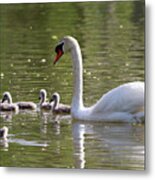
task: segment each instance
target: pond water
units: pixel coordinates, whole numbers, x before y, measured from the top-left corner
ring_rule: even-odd
[[[54,50],[57,43],[64,35],[71,35],[78,39],[83,54],[84,78],[84,101],[85,105],[89,106],[96,102],[101,96],[109,90],[123,83],[134,81],[144,81],[144,1],[129,1],[118,2],[94,2],[50,3],[26,4],[0,4],[0,96],[7,90],[11,93],[14,102],[21,101],[33,101],[38,104],[39,89],[47,89],[49,99],[51,94],[56,91],[60,93],[62,103],[71,104],[73,87],[72,70],[72,64],[69,55],[65,55],[55,67],[53,64],[55,54]],[[9,129],[8,141],[3,143],[0,139],[0,165],[11,167],[40,167],[63,168],[80,168],[103,169],[120,169],[143,170],[145,166],[144,124],[116,123],[107,123],[76,121],[69,115],[54,115],[50,112],[36,111],[21,111],[17,114],[11,113],[1,113],[0,120],[0,126],[7,126]]]

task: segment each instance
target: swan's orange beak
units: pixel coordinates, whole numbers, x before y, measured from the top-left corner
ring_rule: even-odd
[[[53,63],[53,64],[57,64],[56,63],[60,58],[63,54],[63,51],[61,51],[60,48],[57,54]]]

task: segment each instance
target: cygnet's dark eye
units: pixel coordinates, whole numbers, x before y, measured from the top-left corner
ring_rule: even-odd
[[[63,53],[64,53],[63,50],[63,48],[64,42],[60,43],[60,44],[56,46],[55,51],[57,54],[61,51]]]
[[[3,137],[4,135],[4,130],[0,130],[0,137]]]
[[[54,101],[55,99],[55,95],[52,95],[52,99],[51,97],[50,102]]]
[[[3,96],[2,103],[7,100],[7,95],[6,94]]]
[[[53,96],[54,101],[57,97],[56,95],[53,95]]]

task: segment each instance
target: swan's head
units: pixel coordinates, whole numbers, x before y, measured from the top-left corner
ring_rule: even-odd
[[[8,101],[8,103],[12,103],[12,98],[10,93],[8,92],[4,92],[3,94],[2,103],[6,101]]]
[[[5,125],[4,127],[0,129],[0,137],[6,139],[8,134],[8,129]]]
[[[78,45],[78,43],[76,39],[70,36],[65,36],[58,44],[55,49],[56,55],[54,62],[55,65],[56,63],[65,52],[69,51],[74,47]]]
[[[47,93],[45,89],[41,89],[39,95],[39,100],[45,100],[47,95]]]

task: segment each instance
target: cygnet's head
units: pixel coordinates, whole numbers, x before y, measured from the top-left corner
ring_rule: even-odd
[[[78,46],[78,43],[76,39],[70,36],[65,36],[58,44],[55,49],[55,51],[57,54],[54,61],[54,64],[56,64],[56,63],[65,52],[69,51],[74,47]]]
[[[53,93],[51,98],[50,101],[51,102],[55,101],[53,102],[59,102],[60,101],[60,97],[59,93],[55,92],[56,93]]]
[[[6,101],[8,101],[8,103],[12,103],[12,98],[10,92],[4,92],[3,94],[2,103]]]
[[[41,89],[39,93],[39,100],[46,100],[47,93],[45,89]]]

